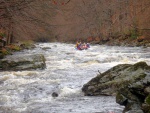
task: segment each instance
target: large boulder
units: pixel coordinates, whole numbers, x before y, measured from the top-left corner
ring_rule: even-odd
[[[144,62],[139,62],[133,65],[129,64],[120,64],[114,67],[103,73],[98,75],[83,86],[82,91],[83,91],[85,95],[93,96],[98,95],[116,95],[116,102],[122,105],[126,106],[124,110],[124,112],[129,111],[129,113],[138,113],[143,113],[143,111],[146,113],[150,113],[150,66],[149,66]]]
[[[16,56],[12,55],[14,56],[9,56],[6,58],[1,60],[0,63],[1,70],[5,71],[8,70],[18,71],[23,70],[27,70],[40,69],[44,69],[46,67],[45,60],[44,56],[41,54],[36,54],[34,55],[22,55]]]

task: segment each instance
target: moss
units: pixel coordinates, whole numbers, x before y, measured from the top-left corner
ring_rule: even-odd
[[[147,74],[143,73],[139,74],[139,76],[135,76],[133,77],[134,81],[139,81],[146,77]]]
[[[15,51],[20,51],[21,49],[19,46],[13,45],[12,44],[11,49]]]
[[[143,61],[139,62],[135,64],[134,63],[134,67],[138,68],[139,67],[145,67],[149,66],[145,63],[147,62],[141,62]]]
[[[21,42],[20,47],[22,49],[31,49],[35,47],[34,43],[32,42],[34,41],[27,41],[25,42]]]
[[[21,49],[19,46],[15,45],[9,45],[5,47],[11,51],[20,51]]]
[[[5,37],[6,37],[6,34],[1,32],[0,31],[0,36]]]
[[[127,101],[127,98],[122,95],[123,94],[117,93],[116,98],[116,102],[120,104],[121,105],[126,105]]]
[[[24,41],[23,44],[27,47],[33,45],[33,41]]]
[[[146,97],[145,102],[146,104],[150,105],[150,94]]]
[[[11,53],[5,48],[2,48],[0,51],[1,54],[2,52],[2,55],[7,55]]]

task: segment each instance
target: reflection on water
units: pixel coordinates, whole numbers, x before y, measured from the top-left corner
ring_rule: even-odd
[[[117,113],[121,113],[124,107],[119,105],[115,102],[115,97],[110,96],[104,97],[106,96],[90,97],[84,96],[81,90],[82,86],[92,78],[98,74],[98,71],[103,72],[112,67],[118,64],[124,63],[128,63],[132,64],[139,61],[145,61],[150,65],[150,53],[149,48],[132,47],[119,47],[103,46],[97,45],[91,46],[91,48],[87,50],[79,51],[75,49],[73,44],[51,43],[46,43],[42,44],[36,44],[37,48],[33,50],[26,50],[22,52],[15,53],[13,56],[21,54],[35,54],[40,53],[45,55],[47,68],[44,70],[27,71],[23,71],[13,72],[15,71],[0,72],[0,113],[108,113],[112,112]],[[57,92],[59,96],[55,98],[50,95],[54,92]],[[49,49],[41,49],[46,47]]]

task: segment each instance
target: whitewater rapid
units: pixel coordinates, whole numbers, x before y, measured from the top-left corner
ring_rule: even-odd
[[[150,48],[136,47],[122,47],[112,46],[92,45],[89,49],[81,51],[75,49],[74,44],[56,43],[40,43],[36,44],[36,48],[32,50],[26,50],[19,52],[14,53],[14,55],[25,54],[39,54],[39,53],[44,55],[46,59],[46,69],[42,70],[26,71],[10,71],[0,72],[0,113],[111,113],[109,112],[117,113],[121,113],[124,107],[119,105],[115,101],[115,97],[111,96],[102,96],[92,97],[84,96],[81,90],[82,86],[98,74],[103,72],[118,64],[125,64],[123,63],[133,64],[140,61],[145,61],[150,66]],[[58,97],[55,98],[51,96],[53,92],[58,92]]]

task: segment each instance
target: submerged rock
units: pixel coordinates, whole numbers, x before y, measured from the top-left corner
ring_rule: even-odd
[[[46,50],[48,50],[52,48],[50,47],[44,47],[41,49]]]
[[[44,56],[41,54],[36,54],[34,55],[27,55],[13,56],[9,56],[6,58],[1,60],[0,63],[1,70],[5,70],[3,71],[9,70],[7,71],[11,70],[15,71],[26,70],[41,69],[44,69],[46,67],[45,60]]]
[[[52,97],[58,97],[58,93],[54,92],[52,93]]]
[[[83,91],[85,95],[91,96],[100,95],[116,95],[116,102],[120,104],[125,106],[124,112],[128,111],[131,113],[150,113],[150,70],[150,66],[149,66],[144,62],[139,62],[133,65],[129,64],[120,64],[97,76],[91,80],[86,84],[83,86],[82,91]]]

